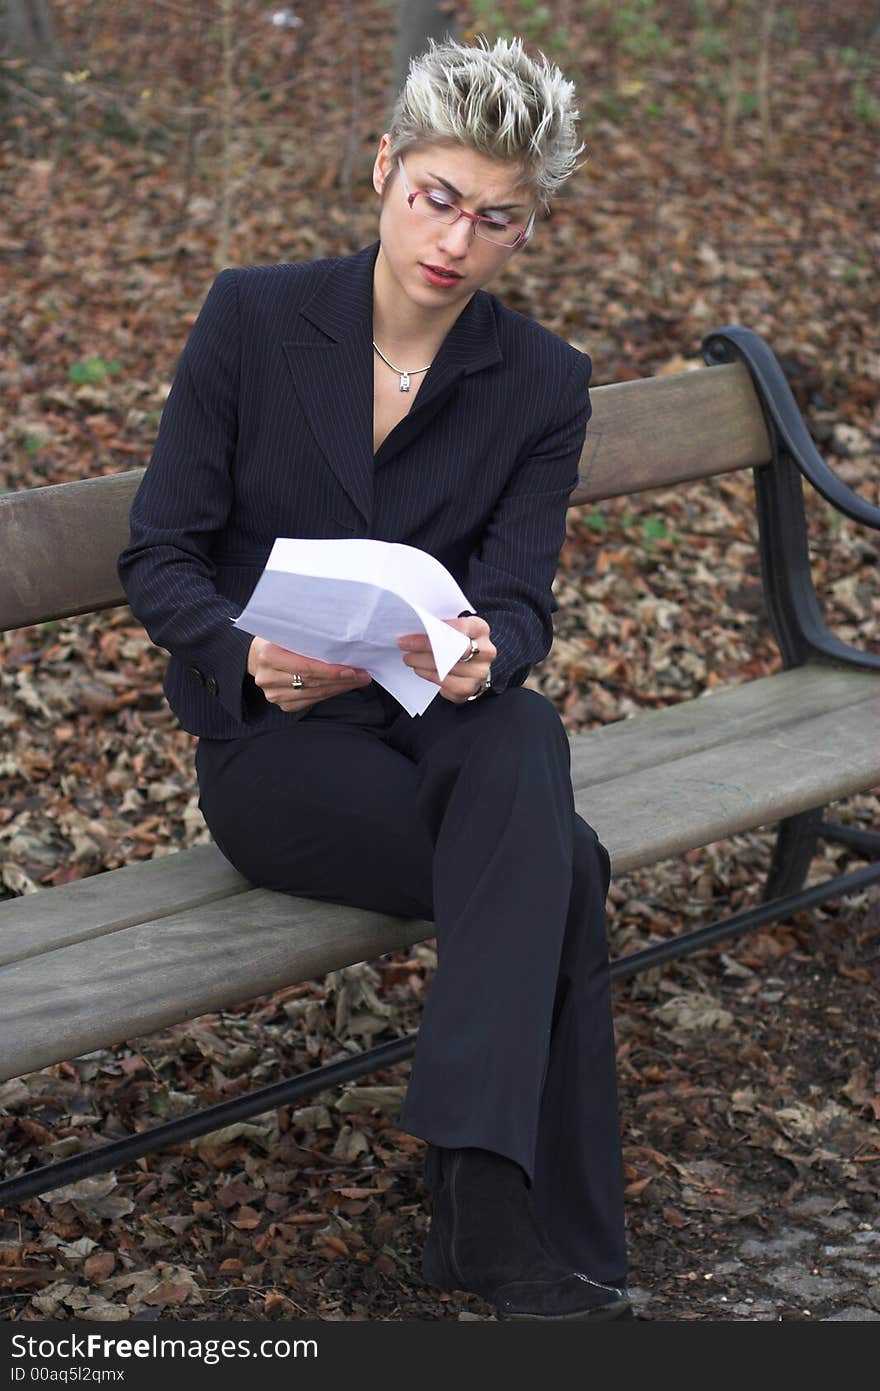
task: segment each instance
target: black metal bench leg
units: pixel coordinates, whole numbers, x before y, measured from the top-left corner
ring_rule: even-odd
[[[777,898],[796,893],[803,887],[821,833],[823,808],[816,808],[788,818],[779,823],[776,840],[761,901],[767,903]]]

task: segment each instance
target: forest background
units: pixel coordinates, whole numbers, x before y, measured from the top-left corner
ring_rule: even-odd
[[[396,5],[380,0],[304,0],[293,7],[233,0],[3,0],[0,72],[0,490],[16,490],[145,465],[178,355],[217,268],[345,254],[374,240],[377,208],[369,173],[402,62],[426,16],[465,37],[519,33],[577,82],[588,161],[493,289],[592,355],[596,384],[697,367],[702,335],[730,321],[753,327],[775,348],[818,445],[847,482],[876,503],[880,407],[878,324],[880,32],[873,0],[836,5],[680,0]],[[880,1309],[876,1281],[824,1287],[819,1222],[849,1221],[868,1233],[876,1201],[880,1096],[875,1017],[880,911],[870,892],[616,989],[616,1007],[634,1278],[644,1318],[829,1318],[843,1303]],[[424,1288],[417,1267],[427,1222],[419,1143],[394,1128],[408,1066],[174,1151],[0,1217],[0,1318],[384,1318],[485,1317],[479,1301]],[[191,738],[177,729],[160,695],[164,661],[126,609],[7,634],[0,645],[0,894],[23,893],[207,839],[196,801]],[[557,642],[528,682],[554,701],[570,729],[586,728],[779,669],[762,606],[750,479],[739,476],[572,512],[558,575]],[[432,943],[0,1087],[6,1173],[415,1028],[436,960]],[[733,839],[613,882],[607,910],[615,955],[758,901],[772,843],[771,830]],[[832,626],[846,640],[877,651],[877,541],[810,495],[811,557]],[[743,1246],[792,1223],[816,1232],[814,1286],[795,1290]],[[855,797],[833,812],[854,825],[877,826],[877,797]],[[847,866],[851,852],[831,846],[816,859],[810,880]]]

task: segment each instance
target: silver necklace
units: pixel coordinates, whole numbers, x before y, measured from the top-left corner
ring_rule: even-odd
[[[372,344],[375,350],[379,355],[383,362],[387,365],[400,376],[399,390],[402,392],[409,392],[410,388],[410,379],[412,375],[418,375],[428,370],[431,364],[424,368],[408,370],[398,367],[391,363],[384,355],[373,340]]]

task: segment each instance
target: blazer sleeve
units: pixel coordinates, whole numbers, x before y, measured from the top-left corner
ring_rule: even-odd
[[[477,613],[489,623],[491,637],[498,654],[492,665],[492,694],[523,683],[533,665],[547,656],[553,641],[552,614],[558,607],[551,589],[564,539],[569,498],[579,479],[579,464],[591,411],[588,386],[591,373],[590,357],[572,348],[576,355],[569,370],[551,419],[514,473],[497,504],[478,550],[470,561],[465,589]]]
[[[226,270],[217,275],[184,349],[163,414],[152,457],[133,502],[130,515],[130,541],[118,559],[118,572],[132,609],[154,641],[210,682],[223,706],[236,720],[245,721],[249,713],[245,682],[251,636],[231,626],[241,607],[216,591],[210,539],[225,526],[233,500],[232,461],[237,441],[240,334],[236,271]]]

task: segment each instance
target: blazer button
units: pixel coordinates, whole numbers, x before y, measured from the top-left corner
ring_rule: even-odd
[[[201,670],[195,666],[191,666],[187,669],[189,674],[199,685],[205,685],[205,677]]]
[[[219,692],[219,686],[215,677],[212,675],[205,680],[205,685],[207,690],[212,696],[216,697]]]

